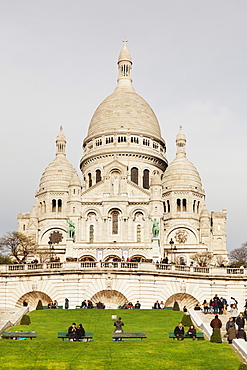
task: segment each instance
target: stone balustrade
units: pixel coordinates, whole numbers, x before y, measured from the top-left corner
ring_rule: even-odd
[[[217,275],[222,277],[225,276],[242,277],[247,275],[247,269],[242,268],[216,267],[202,267],[168,264],[137,262],[110,262],[82,261],[76,262],[57,262],[25,264],[0,265],[0,273],[6,273],[14,274],[23,271],[23,273],[36,270],[40,272],[48,270],[51,272],[53,270],[86,270],[97,270],[97,271],[105,269],[120,270],[137,270],[155,272],[157,271],[181,275],[186,274],[195,274],[207,276]]]

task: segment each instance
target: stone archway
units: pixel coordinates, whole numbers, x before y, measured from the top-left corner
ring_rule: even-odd
[[[183,310],[183,307],[186,306],[186,308],[194,308],[197,303],[199,303],[197,299],[191,295],[186,293],[177,293],[173,295],[166,300],[165,305],[167,307],[173,307],[175,301],[179,304],[180,310]]]
[[[21,297],[19,299],[16,304],[18,307],[23,306],[23,302],[25,299],[28,303],[28,306],[30,310],[32,310],[36,309],[38,301],[41,300],[43,305],[43,306],[47,306],[48,303],[52,301],[52,299],[46,294],[40,291],[33,291],[25,294]]]
[[[94,295],[91,299],[91,300],[94,304],[94,305],[99,302],[105,303],[104,304],[106,309],[116,309],[119,307],[117,306],[122,306],[126,303],[128,302],[126,297],[121,293],[117,291],[113,290],[102,290]]]

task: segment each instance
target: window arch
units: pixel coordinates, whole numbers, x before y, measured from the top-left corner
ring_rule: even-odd
[[[54,198],[52,201],[52,212],[56,212],[56,201]]]
[[[167,212],[170,213],[170,202],[171,201],[167,200]]]
[[[177,212],[181,212],[181,199],[177,199]]]
[[[183,212],[187,212],[187,201],[188,200],[184,199],[182,201],[182,206],[183,208],[182,207]]]
[[[92,175],[90,172],[88,175],[88,179],[89,187],[93,186],[92,185]]]
[[[96,183],[100,182],[102,179],[101,174],[101,170],[97,169],[99,170],[96,170]]]
[[[149,189],[149,170],[145,169],[143,172],[143,188],[148,189]]]
[[[62,200],[60,199],[58,199],[58,212],[62,212]]]
[[[136,184],[138,184],[138,168],[134,167],[132,168],[131,169],[131,181],[135,183]]]
[[[112,234],[118,234],[119,232],[119,212],[116,210],[114,210],[111,215],[112,217]]]
[[[167,209],[166,205],[166,202],[163,202],[164,212],[165,214],[167,212],[166,207]]]

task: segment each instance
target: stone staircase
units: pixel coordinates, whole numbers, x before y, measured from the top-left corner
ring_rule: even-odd
[[[12,308],[0,308],[0,333],[8,328],[17,324],[21,319],[24,314],[25,314],[29,311],[28,307],[23,307],[19,308],[15,307],[14,308],[10,307]]]

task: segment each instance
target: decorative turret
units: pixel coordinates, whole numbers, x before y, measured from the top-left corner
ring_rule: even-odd
[[[56,143],[56,155],[66,155],[66,140],[65,136],[63,132],[63,128],[64,127],[60,126],[60,131],[58,135],[57,134]]]
[[[129,41],[125,38],[123,41],[124,45],[119,55],[118,62],[118,78],[117,82],[119,87],[125,86],[129,86],[132,87],[131,71],[132,67],[132,59],[129,51],[126,44]]]
[[[186,155],[186,138],[182,130],[182,126],[180,124],[180,130],[178,134],[177,135],[176,139],[177,153],[176,152],[177,157],[185,157]]]

